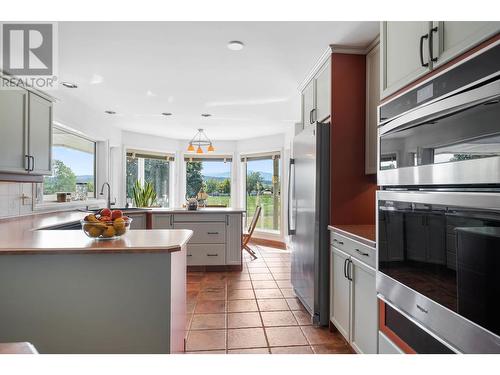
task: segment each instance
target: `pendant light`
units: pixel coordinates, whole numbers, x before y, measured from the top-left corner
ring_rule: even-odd
[[[196,154],[203,154],[204,152],[202,147],[207,147],[207,152],[213,152],[216,150],[215,149],[212,142],[206,135],[203,129],[200,128],[193,138],[190,141],[188,145],[187,150],[189,152],[196,152]]]

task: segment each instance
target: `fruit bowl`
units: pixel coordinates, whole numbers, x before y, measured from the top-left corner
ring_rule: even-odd
[[[132,221],[132,219],[121,215],[121,211],[119,215],[105,215],[101,214],[95,215],[91,214],[85,217],[81,222],[83,232],[90,238],[101,240],[110,240],[119,238],[125,234],[128,230]]]

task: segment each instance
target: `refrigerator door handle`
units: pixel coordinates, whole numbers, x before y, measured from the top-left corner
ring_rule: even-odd
[[[288,221],[287,219],[288,225],[288,235],[294,235],[296,231],[295,228],[295,217],[292,215],[295,211],[294,203],[295,199],[294,195],[295,191],[294,192],[295,186],[294,188],[295,182],[295,159],[291,158],[289,163],[288,196],[288,210],[287,215]]]

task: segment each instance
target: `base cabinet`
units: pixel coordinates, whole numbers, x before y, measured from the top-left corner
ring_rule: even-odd
[[[130,228],[131,230],[140,229],[147,229],[146,218],[146,214],[144,213],[127,213],[127,216],[131,218],[132,219],[132,223],[130,224]]]
[[[333,246],[331,246],[331,279],[330,320],[357,353],[373,354],[377,353],[377,334],[378,328],[377,321],[376,270],[356,257]],[[358,244],[357,248],[361,253],[365,253],[369,250],[362,244]]]

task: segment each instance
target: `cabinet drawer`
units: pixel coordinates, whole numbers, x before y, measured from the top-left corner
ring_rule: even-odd
[[[174,213],[174,222],[226,222],[226,214],[216,214],[196,213]]]
[[[376,267],[376,253],[375,248],[366,245],[342,235],[333,231],[331,233],[331,245],[343,251],[357,259],[361,261],[374,268]]]
[[[187,249],[187,265],[221,265],[225,264],[225,244],[188,244]]]
[[[191,244],[210,244],[214,243],[225,244],[225,236],[226,224],[217,222],[191,222],[174,223],[174,229],[188,229],[193,231],[193,235],[189,242]]]

